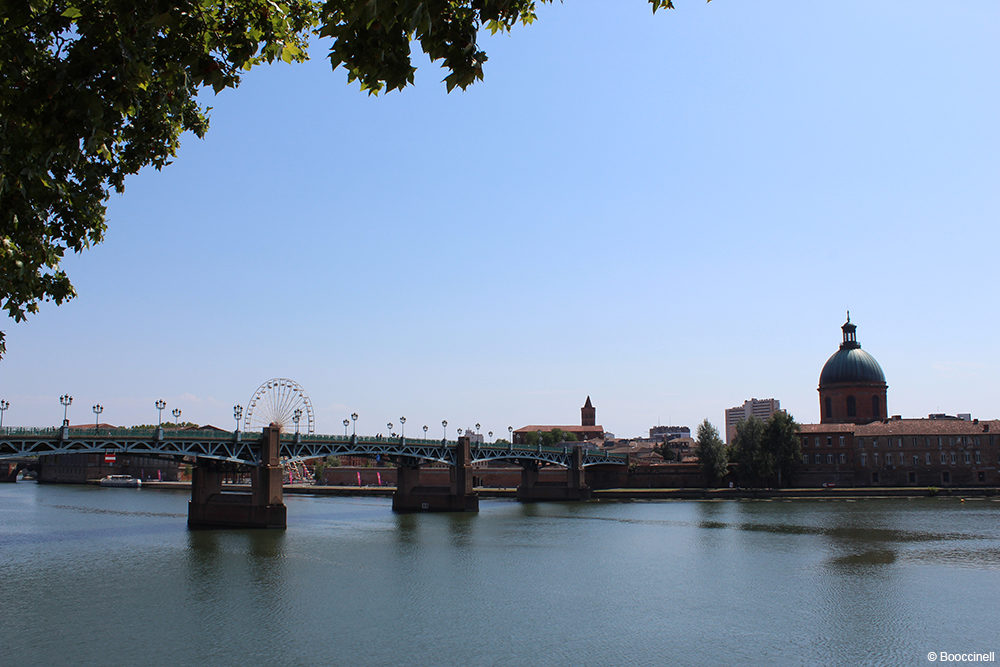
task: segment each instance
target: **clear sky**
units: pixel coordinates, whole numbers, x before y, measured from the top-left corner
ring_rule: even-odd
[[[858,339],[887,373],[889,413],[915,417],[939,411],[997,418],[1000,312],[996,307],[1000,166],[1000,4],[996,0],[847,2],[677,0],[677,10],[651,15],[645,0],[576,0],[541,8],[536,24],[480,41],[489,55],[485,82],[446,95],[441,69],[420,59],[416,87],[377,98],[361,93],[325,61],[326,44],[316,42],[311,63],[255,70],[238,90],[207,97],[213,123],[205,140],[187,137],[173,166],[135,175],[110,203],[107,242],[64,262],[80,296],[62,307],[47,305],[25,324],[5,323],[9,352],[0,364],[0,397],[11,401],[4,425],[53,425],[63,417],[58,395],[74,394],[71,422],[87,422],[94,402],[104,404],[103,422],[126,425],[156,420],[155,399],[183,409],[182,419],[232,428],[232,408],[269,377],[295,378],[313,399],[317,432],[336,433],[344,416],[357,411],[359,432],[376,433],[405,414],[408,428],[483,425],[483,432],[536,423],[578,423],[583,400],[591,395],[600,425],[620,436],[641,434],[657,423],[695,426],[706,416],[723,431],[723,410],[752,397],[775,397],[800,422],[818,421],[817,381],[824,361],[838,348],[846,308],[858,326]]]

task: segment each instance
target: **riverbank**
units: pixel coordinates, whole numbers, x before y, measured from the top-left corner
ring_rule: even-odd
[[[596,500],[734,500],[757,499],[820,500],[874,498],[921,498],[942,496],[955,497],[1000,497],[1000,489],[993,487],[951,487],[947,488],[925,487],[859,487],[853,488],[738,489],[723,488],[715,489],[667,488],[627,488],[594,490],[592,498]],[[294,484],[283,486],[284,493],[323,496],[389,497],[396,491],[394,486],[335,486]],[[481,498],[516,498],[516,488],[477,487],[476,491]],[[144,489],[190,489],[190,482],[164,482],[151,481],[142,483]],[[226,485],[227,490],[250,492],[249,485]]]

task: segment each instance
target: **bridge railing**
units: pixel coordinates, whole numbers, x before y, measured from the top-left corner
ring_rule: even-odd
[[[45,427],[41,428],[31,427],[5,427],[0,430],[0,435],[15,436],[32,436],[36,435],[42,437],[56,435],[57,437],[60,430],[58,427]]]

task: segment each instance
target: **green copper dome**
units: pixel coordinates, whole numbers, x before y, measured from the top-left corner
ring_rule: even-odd
[[[841,383],[886,383],[885,376],[878,362],[869,354],[862,350],[856,339],[856,326],[851,323],[848,316],[847,322],[843,325],[844,339],[839,350],[830,357],[822,369],[819,381],[819,386]]]

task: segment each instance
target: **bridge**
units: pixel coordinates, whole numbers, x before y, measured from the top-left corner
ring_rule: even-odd
[[[478,497],[472,487],[472,465],[505,459],[523,467],[517,498],[522,501],[555,500],[586,500],[590,495],[583,469],[593,465],[627,465],[627,457],[571,445],[555,446],[471,443],[467,436],[456,441],[355,436],[342,437],[282,433],[280,427],[273,425],[257,432],[139,430],[135,429],[70,429],[66,427],[45,429],[6,428],[0,436],[0,460],[18,461],[41,456],[78,453],[131,454],[193,461],[195,465],[188,521],[189,527],[285,527],[286,523],[281,485],[283,462],[347,455],[379,457],[397,465],[397,487],[393,497],[394,512],[428,511],[478,511]],[[223,471],[236,463],[253,467],[251,493],[222,492]],[[419,467],[426,463],[442,463],[450,468],[449,487],[420,486]],[[539,465],[562,465],[569,470],[566,485],[541,484],[538,480]]]

